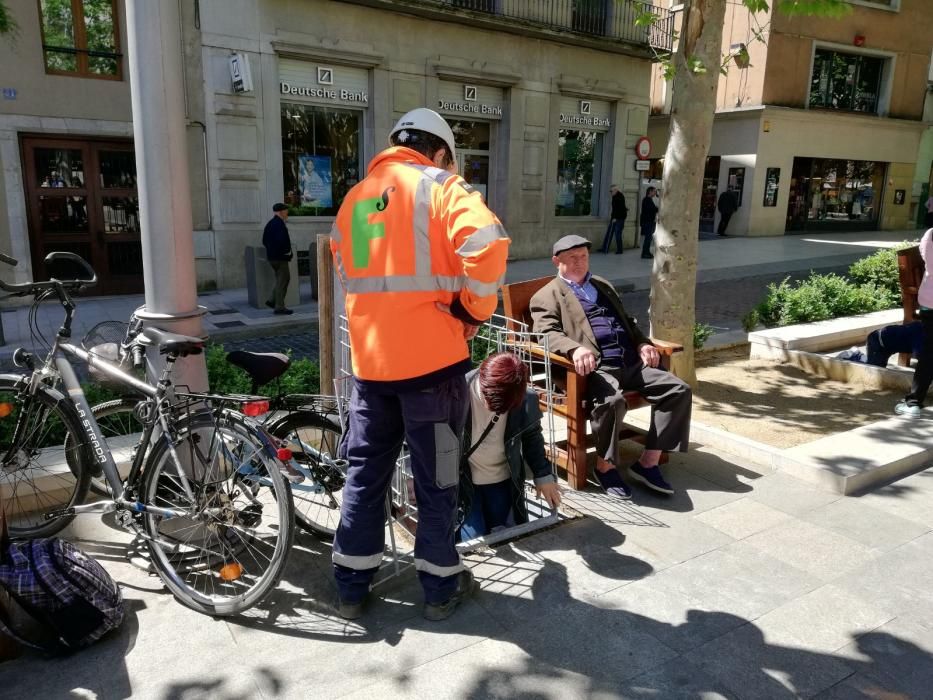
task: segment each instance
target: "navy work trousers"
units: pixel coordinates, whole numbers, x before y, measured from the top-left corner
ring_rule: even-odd
[[[336,582],[341,600],[350,603],[360,602],[366,594],[383,557],[386,515],[386,496],[404,438],[409,450],[418,510],[418,524],[415,548],[415,565],[428,603],[443,603],[453,595],[462,565],[455,543],[460,447],[468,402],[466,380],[462,374],[424,390],[402,391],[370,382],[355,381],[349,412],[349,430],[346,443],[346,456],[349,462],[347,482],[344,487],[340,522],[334,539],[333,556]]]

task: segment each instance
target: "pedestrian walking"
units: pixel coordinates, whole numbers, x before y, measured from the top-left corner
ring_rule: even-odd
[[[720,219],[717,230],[717,236],[726,237],[726,232],[730,219],[737,209],[737,199],[735,193],[730,190],[725,190],[720,194],[717,204],[717,208],[720,214]]]
[[[926,211],[925,220],[925,226],[928,228],[933,227],[933,193],[928,198],[925,204]]]
[[[601,250],[602,253],[608,254],[611,246],[613,237],[616,243],[616,254],[623,254],[623,236],[624,226],[628,211],[624,195],[619,189],[618,185],[614,184],[610,186],[611,198],[611,216],[609,225],[607,229]]]
[[[372,580],[383,559],[386,496],[403,440],[410,454],[418,512],[414,562],[425,596],[424,618],[445,620],[472,591],[475,583],[455,548],[460,442],[469,403],[465,375],[472,365],[467,341],[494,312],[508,254],[509,239],[498,218],[485,206],[482,195],[457,174],[454,135],[448,123],[433,110],[418,108],[402,116],[389,135],[390,146],[371,161],[366,178],[350,190],[338,212],[331,239],[331,249],[344,291],[352,352],[353,386],[345,451],[349,466],[332,557],[338,591],[337,611],[344,619],[360,618]]]
[[[643,239],[641,258],[646,259],[651,259],[654,257],[650,251],[651,245],[656,228],[657,217],[659,210],[659,199],[657,195],[657,189],[652,186],[646,190],[646,195],[642,201],[640,221],[641,234]]]
[[[266,301],[266,305],[274,309],[274,313],[278,315],[291,315],[294,311],[285,307],[285,299],[290,279],[289,263],[292,257],[291,243],[286,222],[288,218],[288,206],[283,203],[275,203],[273,207],[273,216],[264,228],[262,241],[266,251],[267,260],[275,273],[275,282],[272,299]]]

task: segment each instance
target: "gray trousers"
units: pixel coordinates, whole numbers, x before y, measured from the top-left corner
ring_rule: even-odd
[[[692,391],[688,384],[665,370],[652,368],[640,363],[636,366],[621,368],[600,368],[587,376],[587,398],[592,406],[591,422],[596,442],[597,456],[616,465],[618,458],[619,433],[628,407],[623,397],[623,391],[638,391],[651,405],[651,423],[645,442],[645,450],[677,451],[686,452],[688,448],[692,401]]]
[[[273,293],[273,297],[270,301],[274,304],[274,309],[279,310],[285,308],[285,299],[290,279],[289,261],[270,261],[269,264],[274,270],[276,279]]]

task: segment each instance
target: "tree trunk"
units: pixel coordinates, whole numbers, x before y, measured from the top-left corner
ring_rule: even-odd
[[[673,365],[676,375],[696,386],[693,339],[698,248],[699,213],[705,162],[709,151],[716,101],[726,0],[686,0],[678,48],[674,58],[675,72],[673,80],[670,137],[664,159],[662,196],[655,239],[656,245],[650,300],[651,331],[653,336],[683,344],[685,352],[676,354]],[[706,71],[690,70],[699,63]]]

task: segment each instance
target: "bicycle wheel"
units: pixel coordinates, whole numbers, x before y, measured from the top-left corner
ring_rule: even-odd
[[[266,454],[254,428],[239,414],[220,412],[183,419],[175,432],[171,450],[164,439],[152,447],[143,471],[141,499],[145,505],[184,511],[181,517],[163,517],[148,511],[142,517],[153,563],[169,590],[187,607],[212,615],[236,615],[261,601],[276,585],[283,572],[294,534],[294,513],[289,485],[282,475],[278,461]],[[194,496],[187,495],[178,471],[183,469]]]
[[[118,467],[131,462],[134,449],[144,428],[137,409],[141,401],[133,398],[123,398],[102,403],[92,407],[92,412],[98,424]],[[90,474],[90,489],[94,494],[111,497],[110,485],[99,469]]]
[[[287,442],[295,459],[312,477],[304,482],[291,486],[297,523],[304,529],[326,539],[333,538],[339,522],[343,488],[346,478],[345,468],[332,466],[322,462],[315,452],[321,453],[333,460],[337,458],[337,449],[342,433],[339,421],[309,410],[300,410],[289,413],[275,421],[267,428],[272,435]]]
[[[72,507],[84,501],[88,487],[89,474],[86,441],[78,416],[62,394],[45,386],[31,396],[22,394],[22,378],[14,375],[0,376],[0,456],[0,496],[3,500],[10,536],[14,538],[50,537],[69,524],[74,516],[64,516],[49,520],[46,514]],[[18,425],[18,438],[13,442]]]

